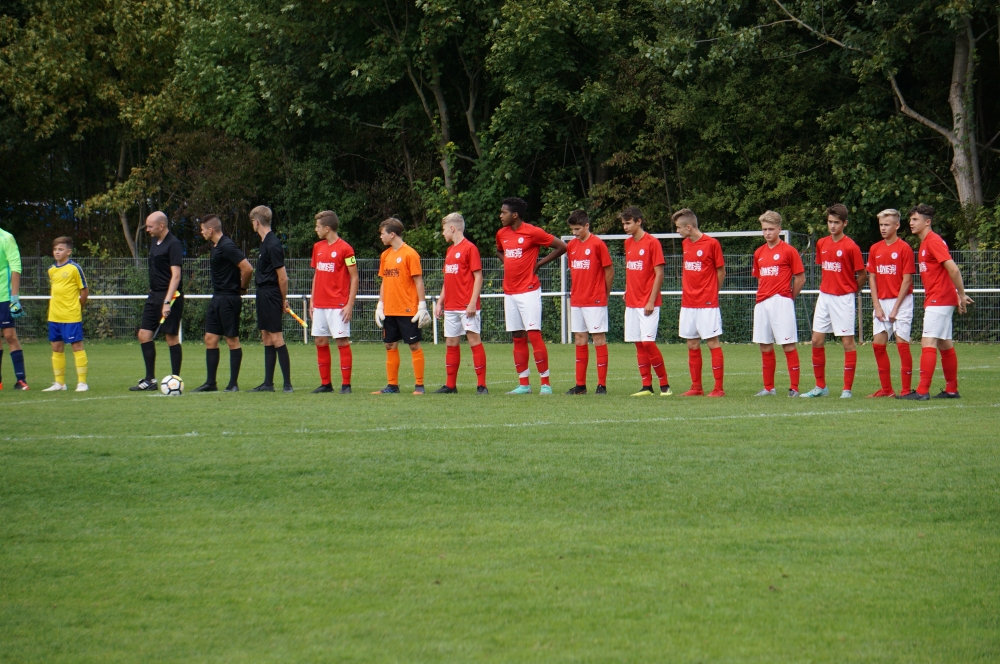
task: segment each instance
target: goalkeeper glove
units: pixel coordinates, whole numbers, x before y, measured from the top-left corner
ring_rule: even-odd
[[[384,303],[380,300],[377,304],[375,315],[375,320],[376,324],[379,328],[383,328],[383,321],[385,320],[384,307]]]
[[[427,309],[426,302],[420,302],[418,305],[418,310],[414,317],[411,318],[411,322],[417,323],[419,328],[424,328],[432,324],[432,319]]]
[[[12,318],[17,319],[21,318],[25,313],[23,308],[20,303],[18,295],[11,295],[10,303],[9,308]]]

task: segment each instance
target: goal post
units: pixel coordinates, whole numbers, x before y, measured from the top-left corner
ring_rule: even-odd
[[[569,273],[566,253],[560,259],[560,297],[561,343],[565,344],[572,343],[572,335],[570,331],[569,286]],[[716,238],[757,238],[764,239],[760,230],[753,231],[721,231],[704,232],[704,235]],[[604,241],[624,241],[632,236],[625,234],[593,234]],[[682,240],[681,234],[675,233],[649,233],[660,241],[667,240]],[[791,243],[791,231],[784,229],[779,234],[786,243]],[[680,290],[663,289],[661,293],[668,296],[677,296],[681,294]],[[620,296],[624,294],[624,290],[612,290],[611,296]],[[574,235],[562,235],[561,239],[567,242],[574,239]],[[741,289],[731,294],[742,294],[745,289]],[[730,294],[723,291],[719,294]],[[668,282],[665,275],[664,283]]]

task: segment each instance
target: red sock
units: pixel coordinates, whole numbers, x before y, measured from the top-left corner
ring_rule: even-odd
[[[723,391],[724,375],[724,353],[721,347],[711,349],[711,358],[714,381],[714,390]]]
[[[457,384],[457,379],[461,358],[460,346],[446,346],[446,387],[455,388]]]
[[[905,394],[911,391],[913,363],[909,342],[902,342],[897,340],[897,349],[900,357],[901,365],[901,393]]]
[[[958,392],[958,362],[956,353],[954,347],[941,351],[941,358],[942,368],[946,382],[945,391],[952,393]]]
[[[547,350],[541,332],[537,330],[532,330],[528,332],[528,339],[532,347],[537,370],[539,371],[542,385],[550,385]]]
[[[790,380],[790,389],[798,391],[800,378],[800,361],[797,349],[793,348],[792,352],[786,352],[785,354]]]
[[[689,368],[691,379],[691,390],[703,391],[702,378],[702,370],[703,366],[702,353],[700,349],[689,349]]]
[[[595,352],[597,363],[598,385],[606,386],[608,367],[608,349],[607,345],[601,345],[599,346],[595,346]]]
[[[477,386],[486,387],[486,355],[484,346],[481,343],[471,347],[471,351],[474,365],[475,372],[477,377]]]
[[[576,385],[581,386],[586,385],[588,363],[589,361],[589,351],[587,345],[576,345],[576,362],[575,367],[576,381]]]
[[[845,351],[844,378],[844,390],[850,391],[852,388],[856,370],[857,358],[857,350],[853,351]]]
[[[812,361],[815,379],[817,388],[826,388],[825,373],[825,347],[814,348],[812,350]]]
[[[891,380],[891,366],[886,346],[879,344],[873,344],[873,349],[876,361],[881,388],[883,391],[890,392],[893,390]]]
[[[652,387],[652,378],[650,368],[650,361],[645,346],[643,342],[635,342],[638,366],[642,382],[643,387]]]
[[[515,368],[519,376],[520,385],[529,385],[528,352],[528,342],[527,337],[513,337],[513,352]]]
[[[666,388],[669,384],[668,378],[661,352],[655,342],[643,342],[648,356],[651,368],[656,374],[659,379],[661,388]]]
[[[774,351],[762,351],[762,362],[763,382],[765,390],[773,390],[776,364],[776,357]]]
[[[351,344],[343,345],[338,347],[339,352],[343,386],[344,385],[350,385],[351,381],[351,378],[353,359]]]
[[[319,373],[322,385],[327,385],[331,383],[331,353],[328,345],[317,345],[316,350]]]
[[[927,394],[930,390],[937,359],[937,349],[933,347],[923,347],[920,362],[920,378],[917,390],[920,394]]]

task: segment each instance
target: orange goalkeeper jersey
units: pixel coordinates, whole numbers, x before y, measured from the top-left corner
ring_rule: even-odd
[[[418,303],[418,296],[413,277],[422,275],[420,258],[416,251],[404,243],[398,250],[388,247],[381,256],[379,275],[383,279],[384,289],[383,293],[384,311],[385,316],[407,316],[411,317],[416,314]]]

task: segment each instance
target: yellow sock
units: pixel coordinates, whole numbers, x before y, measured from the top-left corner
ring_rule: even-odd
[[[65,354],[61,352],[52,352],[52,364],[56,383],[65,384],[65,373],[66,361]]]
[[[73,352],[75,362],[77,375],[79,383],[87,383],[88,365],[87,355],[85,350]]]

